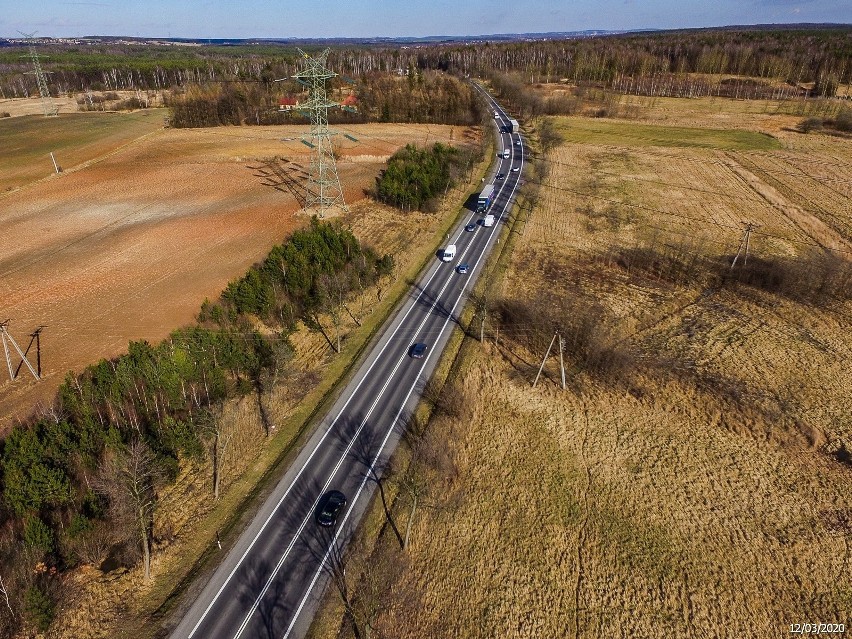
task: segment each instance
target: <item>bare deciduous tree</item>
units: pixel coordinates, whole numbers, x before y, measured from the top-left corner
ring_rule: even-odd
[[[155,484],[158,474],[153,453],[144,441],[134,440],[122,449],[109,451],[103,460],[96,486],[97,490],[109,499],[110,518],[118,530],[123,529],[128,531],[128,537],[136,539],[142,551],[144,578],[148,582],[150,575],[153,517],[156,503]]]
[[[223,417],[221,408],[209,407],[204,413],[200,421],[200,430],[209,447],[213,475],[212,480],[214,501],[218,501],[220,494],[221,478],[230,443],[238,430],[231,424],[227,424]]]
[[[0,575],[0,594],[2,594],[5,600],[6,605],[9,611],[14,619],[15,615],[10,603],[10,600],[7,588],[3,579]]]

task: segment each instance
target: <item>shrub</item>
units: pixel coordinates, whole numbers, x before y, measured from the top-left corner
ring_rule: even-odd
[[[820,131],[823,127],[823,122],[822,118],[816,117],[810,117],[800,122],[799,127],[800,130],[805,133],[808,133],[812,131]]]
[[[24,607],[27,620],[41,632],[46,632],[54,619],[55,613],[54,603],[45,591],[35,585],[26,590],[25,597]]]
[[[398,151],[388,160],[387,167],[376,180],[376,196],[381,201],[401,209],[420,209],[427,206],[453,184],[455,176],[459,169],[467,164],[471,159],[454,147],[436,143],[429,149],[420,149],[411,143]]]
[[[46,554],[52,553],[54,549],[54,537],[53,532],[48,525],[43,522],[39,517],[30,517],[25,525],[23,542],[28,548],[41,550]]]
[[[836,117],[834,123],[835,128],[841,131],[848,132],[852,132],[852,109],[844,107]]]

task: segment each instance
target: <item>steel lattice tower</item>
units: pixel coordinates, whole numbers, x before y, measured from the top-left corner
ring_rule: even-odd
[[[310,98],[298,109],[309,112],[311,121],[310,141],[302,141],[313,149],[311,158],[305,209],[315,207],[322,218],[327,210],[336,207],[346,210],[345,202],[337,168],[331,138],[334,133],[328,129],[328,109],[341,106],[337,103],[329,101],[326,88],[327,81],[338,75],[325,66],[330,49],[326,49],[315,57],[311,57],[299,48],[298,50],[302,57],[303,69],[292,77],[308,88]]]
[[[47,85],[46,74],[40,65],[38,53],[34,45],[30,42],[29,47],[30,57],[34,66],[34,73],[36,77],[44,112],[45,117],[57,116],[59,111],[53,102]],[[22,34],[32,41],[35,34]]]

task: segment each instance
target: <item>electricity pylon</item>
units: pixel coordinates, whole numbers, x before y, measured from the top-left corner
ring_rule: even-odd
[[[29,34],[19,32],[31,41],[29,45],[29,56],[32,60],[39,90],[44,111],[45,117],[58,116],[58,110],[56,106],[53,102],[47,84],[46,73],[42,68],[39,59],[38,53],[32,41],[35,33]]]
[[[328,127],[328,109],[341,106],[327,98],[326,82],[337,75],[325,66],[330,49],[327,49],[313,58],[300,49],[297,49],[302,57],[303,69],[292,77],[309,90],[308,100],[299,106],[299,110],[308,113],[311,121],[310,140],[302,139],[302,142],[313,150],[307,184],[306,209],[316,208],[319,217],[323,217],[328,210],[337,207],[347,210],[336,164],[331,138],[334,134]]]
[[[10,320],[0,321],[0,341],[2,341],[5,357],[11,382],[15,380],[20,369],[20,363],[16,370],[13,371],[12,360],[8,344],[10,342],[21,358],[21,363],[26,365],[30,372],[36,380],[41,380],[40,374],[35,370],[18,344],[8,332],[7,328]]]

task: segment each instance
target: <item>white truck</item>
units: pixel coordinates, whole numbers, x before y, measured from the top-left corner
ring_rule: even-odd
[[[495,220],[495,216],[492,214],[488,214],[484,217],[483,222],[483,226],[486,227],[490,227],[494,226]]]
[[[510,119],[507,133],[518,133],[519,131],[519,124],[517,120],[515,119]]]
[[[441,257],[442,261],[449,262],[453,260],[456,254],[456,244],[451,244],[442,250]]]

